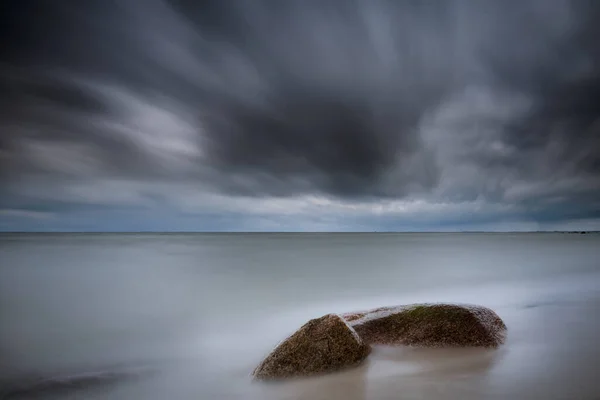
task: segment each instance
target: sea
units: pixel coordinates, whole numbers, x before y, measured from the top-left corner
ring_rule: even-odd
[[[552,233],[100,233],[0,234],[0,399],[145,399],[217,399],[270,400],[337,399],[356,400],[379,399],[600,399],[600,234]],[[251,371],[276,345],[308,320],[326,314],[421,302],[451,302],[482,305],[491,308],[507,323],[507,342],[497,349],[431,349],[400,347],[375,347],[367,360],[358,367],[324,376],[273,383],[252,382]]]

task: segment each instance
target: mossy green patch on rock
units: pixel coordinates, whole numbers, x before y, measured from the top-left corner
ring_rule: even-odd
[[[261,363],[253,372],[254,379],[270,380],[313,375],[340,370],[358,364],[366,358],[370,351],[370,347],[364,343],[358,335],[343,318],[334,314],[330,314],[311,320],[275,348]]]
[[[504,342],[506,334],[506,325],[494,311],[482,306],[447,304],[415,304],[404,306],[379,308],[374,310],[344,314],[343,316],[367,344],[423,346],[432,347],[467,347],[471,346],[496,347]]]

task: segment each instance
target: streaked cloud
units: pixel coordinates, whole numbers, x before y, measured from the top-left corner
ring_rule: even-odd
[[[4,47],[0,67],[0,151],[1,209],[56,214],[57,225],[85,229],[134,229],[146,215],[145,229],[189,229],[192,222],[215,229],[296,229],[366,230],[389,229],[461,229],[465,226],[510,227],[534,226],[538,229],[600,219],[600,51],[597,43],[600,8],[593,2],[565,0],[415,2],[411,1],[244,1],[124,0],[117,3],[92,0],[87,2],[37,3],[31,9],[16,3],[7,7],[1,34],[24,39]]]

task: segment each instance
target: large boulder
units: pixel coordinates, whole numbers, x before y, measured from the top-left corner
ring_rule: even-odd
[[[254,379],[269,380],[314,375],[339,370],[356,365],[366,358],[370,351],[370,347],[364,343],[358,335],[343,318],[334,314],[330,314],[309,321],[293,334],[277,346],[258,366],[253,373]]]
[[[378,308],[369,311],[350,313],[342,315],[367,344],[398,345],[437,347],[456,347],[461,346],[496,347],[504,342],[506,334],[506,325],[494,311],[482,306],[449,304],[413,304],[404,306]]]

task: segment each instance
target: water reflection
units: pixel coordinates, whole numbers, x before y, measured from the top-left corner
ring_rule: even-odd
[[[264,394],[270,398],[276,399],[295,400],[367,400],[367,378],[369,367],[371,362],[368,358],[358,367],[336,373],[311,378],[299,379],[275,385],[271,385]]]
[[[264,398],[295,400],[355,400],[411,398],[435,398],[441,396],[449,389],[459,398],[487,391],[487,374],[502,356],[503,350],[474,348],[445,348],[437,349],[375,346],[369,358],[359,367],[338,373],[312,378],[301,379],[273,385],[269,383],[263,386]]]

